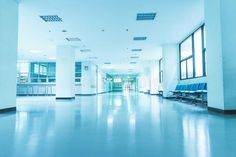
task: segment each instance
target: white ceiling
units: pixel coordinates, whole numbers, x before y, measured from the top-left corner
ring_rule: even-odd
[[[103,69],[108,72],[116,73],[120,71],[126,71],[133,68],[135,73],[138,70],[140,65],[148,60],[156,60],[160,58],[162,51],[161,46],[165,44],[178,43],[203,22],[204,18],[204,0],[115,0],[26,0],[21,0],[19,8],[19,59],[30,60],[46,60],[50,58],[55,58],[56,45],[72,45],[77,47],[77,60],[92,60]],[[156,12],[157,14],[155,21],[136,21],[136,17],[137,13],[148,13],[150,12]],[[63,19],[63,23],[45,23],[38,15],[57,15]],[[67,37],[78,37],[83,41],[79,42],[69,42],[64,39]],[[147,36],[147,41],[133,41],[134,36]],[[144,50],[135,54],[130,50],[136,48],[140,48]],[[91,52],[79,52],[85,48],[91,49]],[[37,54],[29,52],[32,50],[39,50],[42,52]],[[129,59],[134,55],[139,55],[140,59]],[[136,61],[139,65],[130,65],[131,61]],[[111,65],[104,65],[104,62],[111,62]],[[98,57],[98,59],[89,59],[89,57]],[[62,30],[68,30],[63,33]]]

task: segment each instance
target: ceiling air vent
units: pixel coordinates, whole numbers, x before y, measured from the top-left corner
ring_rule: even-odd
[[[62,18],[61,18],[57,15],[44,15],[39,17],[46,22],[62,22]]]
[[[137,16],[136,20],[138,21],[145,20],[154,20],[156,16],[156,13],[138,13]]]
[[[130,62],[130,64],[136,64],[136,62]]]
[[[81,49],[80,52],[91,52],[91,50],[89,49]]]
[[[134,37],[133,40],[136,41],[142,41],[147,39],[147,37]]]
[[[74,38],[66,38],[66,40],[70,42],[81,41],[80,38],[76,37],[72,37]]]
[[[141,49],[132,49],[133,52],[141,52],[143,50]]]

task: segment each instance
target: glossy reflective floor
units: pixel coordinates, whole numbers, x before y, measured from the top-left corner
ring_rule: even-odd
[[[54,101],[54,97],[30,97],[18,98],[18,113],[0,114],[0,157],[236,157],[236,116],[225,116],[214,114],[209,114],[205,108],[199,107],[192,105],[163,99],[156,96],[151,96],[142,94],[128,93],[112,93],[96,96],[78,97],[72,101]]]

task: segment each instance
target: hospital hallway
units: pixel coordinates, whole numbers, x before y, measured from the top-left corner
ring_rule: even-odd
[[[236,131],[236,117],[228,115],[224,116],[208,112],[206,107],[184,103],[180,101],[173,101],[157,96],[153,96],[141,93],[123,92],[110,93],[93,96],[78,96],[73,100],[55,100],[55,97],[17,97],[17,111],[5,113],[0,115],[0,156],[9,157],[79,157],[92,157],[96,156],[103,157],[127,157],[131,156],[136,157],[151,157],[164,156],[169,157],[173,156],[190,157],[235,157],[236,151],[235,147],[236,143],[236,136],[233,135]]]

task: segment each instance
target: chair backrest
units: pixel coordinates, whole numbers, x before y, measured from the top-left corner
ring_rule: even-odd
[[[182,85],[176,85],[175,91],[176,90],[180,90],[181,86]]]
[[[207,84],[205,83],[200,83],[198,89],[199,90],[206,90],[207,88]]]
[[[188,86],[186,85],[182,85],[182,89],[180,90],[184,91],[188,89]]]
[[[194,91],[198,90],[199,84],[200,83],[195,83],[197,84],[193,84],[192,92],[193,91]]]
[[[187,87],[187,91],[192,91],[193,85],[194,84],[188,84]]]

